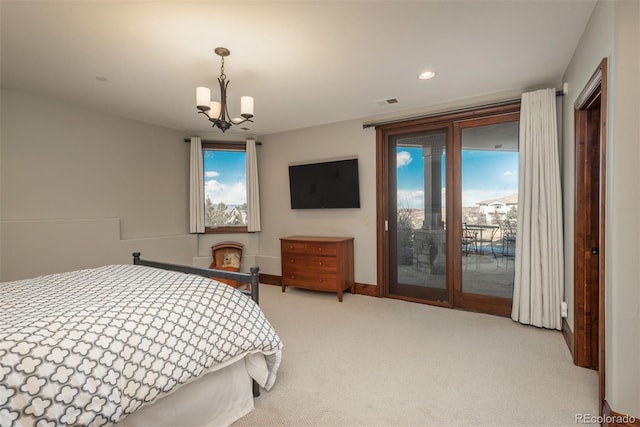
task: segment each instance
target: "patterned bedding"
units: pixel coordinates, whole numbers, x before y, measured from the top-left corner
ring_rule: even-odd
[[[282,342],[259,308],[251,299],[229,286],[203,277],[136,265],[113,265],[0,284],[0,426],[53,426],[76,425],[101,426],[113,424],[142,406],[176,390],[180,385],[190,382],[201,374],[251,353],[264,353],[270,375],[262,385],[268,389],[273,384],[280,362]]]

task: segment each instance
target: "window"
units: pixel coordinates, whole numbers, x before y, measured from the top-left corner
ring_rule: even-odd
[[[205,233],[224,233],[247,232],[247,184],[246,161],[246,145],[234,143],[203,143],[204,185],[205,211]]]

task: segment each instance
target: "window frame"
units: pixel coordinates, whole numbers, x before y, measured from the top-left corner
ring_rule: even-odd
[[[202,142],[203,160],[204,158],[205,151],[244,151],[246,154],[246,142]],[[232,226],[210,227],[205,225],[205,229],[204,234],[221,234],[244,233],[248,233],[248,225],[236,226]],[[245,174],[246,172],[246,165],[245,167]],[[203,166],[203,173],[205,172]]]

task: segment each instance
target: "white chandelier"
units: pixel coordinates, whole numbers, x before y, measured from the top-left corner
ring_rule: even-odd
[[[230,51],[222,46],[215,49],[215,53],[221,57],[221,71],[218,80],[220,87],[220,101],[211,101],[211,90],[206,87],[197,87],[196,94],[196,105],[199,113],[204,114],[213,124],[212,126],[217,127],[224,132],[233,125],[237,125],[248,121],[253,122],[254,104],[253,98],[249,96],[241,96],[241,118],[230,118],[227,107],[227,99],[226,92],[229,81],[226,80],[226,76],[224,72],[224,58],[230,55]]]

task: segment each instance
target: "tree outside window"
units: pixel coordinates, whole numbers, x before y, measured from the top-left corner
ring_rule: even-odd
[[[222,233],[247,232],[246,149],[244,144],[214,143],[203,143],[204,178],[205,216],[205,233]]]

